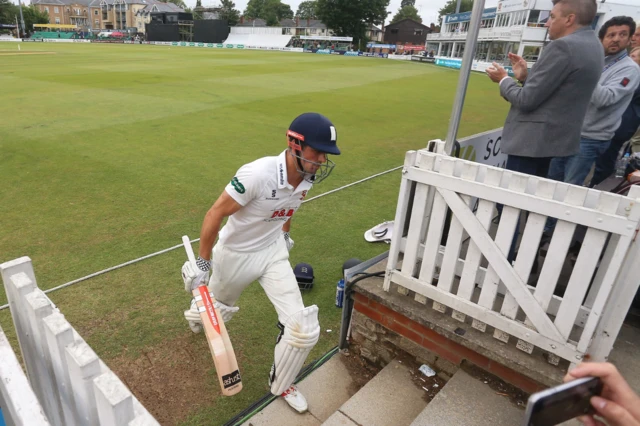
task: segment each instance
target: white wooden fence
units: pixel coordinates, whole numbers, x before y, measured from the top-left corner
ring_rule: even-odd
[[[26,382],[24,374],[3,334],[0,337],[0,389],[2,408],[9,425],[37,426],[41,425],[82,426],[92,425],[137,426],[159,424],[137,400],[113,372],[104,364],[90,347],[78,334],[46,295],[37,286],[31,260],[26,256],[0,265],[0,269],[30,386]]]
[[[452,317],[464,322],[468,316],[472,326],[483,332],[493,331],[493,337],[507,343],[513,335],[518,348],[531,354],[536,346],[547,353],[549,362],[557,365],[561,357],[575,365],[587,356],[592,360],[605,360],[609,354],[640,282],[640,243],[636,238],[640,216],[640,188],[633,188],[627,197],[553,181],[454,158],[443,154],[443,142],[431,141],[428,149],[406,153],[393,236],[403,236],[392,241],[384,287],[389,292],[391,282],[398,284],[401,293],[415,292],[415,299],[443,313],[451,312]],[[563,295],[554,295],[577,225],[586,227],[586,234]],[[528,286],[547,216],[559,219],[537,281]],[[521,211],[527,212],[526,227],[519,229],[522,237],[516,259],[511,265],[507,259]],[[452,215],[445,246],[441,244],[448,210]],[[494,237],[491,224],[498,216],[496,205],[504,205]],[[467,235],[470,241],[463,260],[460,250]]]

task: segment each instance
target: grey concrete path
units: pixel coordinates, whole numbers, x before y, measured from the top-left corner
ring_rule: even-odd
[[[347,400],[356,393],[357,389],[349,372],[342,360],[343,355],[337,353],[328,361],[298,384],[299,391],[308,399],[309,411],[304,414],[299,414],[289,407],[282,398],[278,398],[259,413],[244,423],[248,426],[316,426],[327,420]]]
[[[425,394],[424,390],[412,382],[409,369],[404,365],[395,360],[390,363],[345,404],[340,407],[339,412],[333,415],[324,425],[330,426],[345,425],[387,426],[391,425],[398,426],[408,426],[427,405],[424,398]]]
[[[422,412],[416,417],[411,426],[509,426],[520,425],[523,419],[524,411],[516,406],[506,397],[499,395],[487,385],[469,375],[462,370],[458,370],[442,389]]]

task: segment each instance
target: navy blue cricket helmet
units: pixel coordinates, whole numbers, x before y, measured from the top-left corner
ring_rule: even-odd
[[[337,145],[337,132],[335,127],[328,118],[318,113],[313,113],[304,113],[294,119],[289,128],[287,135],[292,137],[318,151],[334,155],[340,155],[340,150]]]

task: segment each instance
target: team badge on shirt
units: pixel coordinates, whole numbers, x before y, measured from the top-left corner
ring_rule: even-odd
[[[237,177],[234,177],[230,182],[232,186],[238,193],[243,194],[247,191],[242,183],[241,184]]]
[[[621,84],[624,88],[625,87],[629,84],[630,80],[630,79],[625,77],[625,78],[622,79]]]

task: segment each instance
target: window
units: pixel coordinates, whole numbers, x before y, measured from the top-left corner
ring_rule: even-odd
[[[94,9],[94,15],[98,16],[96,15],[98,15],[98,10],[96,9]]]
[[[100,27],[99,21],[97,18],[94,22],[95,27],[98,28]]]
[[[414,35],[419,36],[423,35],[423,30],[421,29],[415,29],[414,31]]]
[[[480,41],[482,42],[478,42],[476,49],[475,59],[481,61],[486,61],[487,59],[487,55],[489,50],[490,42],[486,41]]]
[[[55,24],[60,24],[60,18],[55,18]]]
[[[45,6],[44,8],[45,12],[49,13],[49,8]]]
[[[54,13],[57,13],[55,14],[59,13],[59,8],[58,7],[54,7]]]
[[[532,27],[543,27],[547,21],[549,17],[549,11],[535,10],[531,10],[528,17],[527,22],[527,26]]]
[[[398,29],[396,28],[394,28],[390,30],[391,34],[398,34]]]

